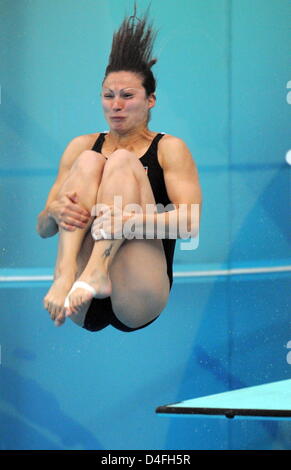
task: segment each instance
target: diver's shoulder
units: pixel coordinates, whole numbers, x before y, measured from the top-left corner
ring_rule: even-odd
[[[160,141],[160,143],[159,145],[161,150],[176,149],[181,149],[186,147],[186,142],[185,144],[184,140],[179,137],[172,135],[164,133],[163,137]]]
[[[98,138],[100,134],[100,132],[94,132],[96,133],[85,134],[79,135],[72,138],[70,143],[74,146],[85,150],[87,149],[91,149]]]

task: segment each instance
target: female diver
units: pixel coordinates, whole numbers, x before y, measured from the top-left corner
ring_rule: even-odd
[[[43,239],[59,233],[58,251],[54,275],[54,281],[44,299],[44,306],[57,326],[62,325],[67,317],[71,318],[76,324],[90,331],[98,331],[110,324],[122,331],[130,332],[144,327],[156,319],[166,306],[172,284],[172,267],[176,239],[171,237],[170,220],[178,220],[177,238],[185,238],[181,232],[182,223],[193,236],[197,235],[200,217],[193,218],[191,208],[193,204],[201,206],[201,193],[196,165],[185,143],[179,138],[166,134],[150,131],[148,125],[151,110],[156,104],[156,81],[150,68],[157,62],[152,57],[154,33],[145,16],[138,20],[135,15],[125,19],[113,37],[112,48],[102,87],[102,104],[104,115],[109,127],[109,132],[83,135],[73,138],[62,155],[56,180],[49,193],[45,208],[38,216],[37,231]],[[119,220],[123,229],[129,222],[134,224],[134,238],[114,229]],[[138,213],[126,210],[129,204],[138,204],[142,211]],[[146,236],[146,222],[151,222],[154,229],[151,237]],[[160,239],[157,228],[162,221],[166,224],[164,234]],[[92,210],[96,205],[109,208],[95,214]],[[158,211],[157,207],[172,204],[172,210]],[[117,195],[122,205],[117,212],[114,202]],[[156,207],[155,211],[147,211],[151,204]],[[182,213],[181,205],[188,210]]]

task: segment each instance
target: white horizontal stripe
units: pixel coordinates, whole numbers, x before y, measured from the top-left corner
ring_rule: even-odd
[[[53,279],[53,275],[48,275],[40,276],[34,275],[36,276],[0,276],[0,282],[17,282],[36,281],[52,281]]]
[[[198,271],[193,271],[175,272],[173,277],[189,277],[212,276],[229,276],[241,274],[256,274],[263,273],[282,272],[286,272],[291,271],[291,266],[276,266],[272,267],[266,267],[244,268],[236,268],[224,270],[220,270]]]
[[[190,277],[220,276],[229,276],[241,274],[258,274],[262,273],[283,272],[287,272],[291,271],[291,265],[287,266],[262,267],[248,268],[236,268],[225,270],[194,271],[188,271],[174,272],[173,276],[177,278]],[[0,282],[17,282],[40,281],[53,281],[53,275],[33,275],[30,276],[0,276]]]

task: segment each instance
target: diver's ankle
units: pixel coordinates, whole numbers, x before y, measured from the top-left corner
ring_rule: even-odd
[[[63,265],[59,264],[55,269],[54,274],[54,280],[60,279],[62,278],[75,279],[77,271],[77,264]]]

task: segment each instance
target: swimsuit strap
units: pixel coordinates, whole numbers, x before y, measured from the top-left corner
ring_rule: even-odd
[[[92,150],[97,151],[95,152],[101,153],[102,148],[105,138],[106,133],[100,133],[92,148]]]
[[[144,155],[143,157],[147,156],[149,153],[149,155],[153,154],[157,154],[158,144],[161,139],[164,135],[164,133],[158,133],[153,139],[148,149]]]

